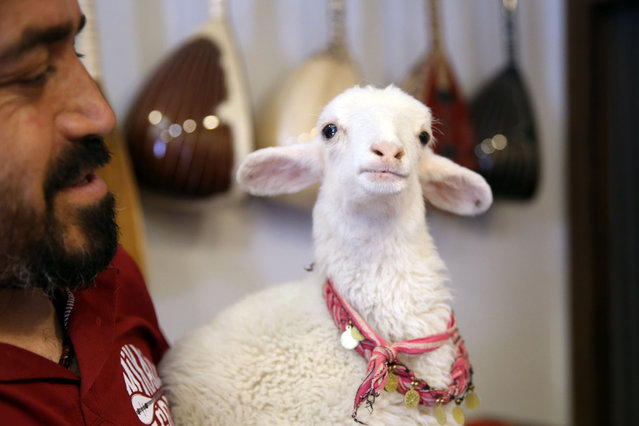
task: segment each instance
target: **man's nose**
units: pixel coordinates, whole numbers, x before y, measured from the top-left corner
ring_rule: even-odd
[[[58,117],[60,130],[65,137],[70,140],[78,139],[88,135],[104,135],[110,132],[115,125],[115,114],[103,96],[98,86],[79,60],[77,59],[68,68],[69,74],[60,78],[67,78],[67,84],[62,85],[63,89],[59,95],[63,97],[62,109]]]

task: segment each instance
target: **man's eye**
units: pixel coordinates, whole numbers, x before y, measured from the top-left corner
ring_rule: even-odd
[[[39,73],[32,76],[21,78],[18,82],[20,85],[32,87],[39,87],[44,86],[47,82],[50,76],[55,72],[55,68],[52,66],[48,66],[45,71]]]

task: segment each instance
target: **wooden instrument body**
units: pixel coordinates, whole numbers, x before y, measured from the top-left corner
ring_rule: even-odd
[[[361,83],[362,79],[361,73],[349,54],[345,38],[345,2],[341,0],[330,0],[329,7],[331,40],[324,50],[312,56],[299,65],[282,81],[274,89],[263,104],[258,114],[256,128],[256,148],[287,145],[293,143],[309,141],[317,135],[316,121],[324,106],[336,96],[345,90]],[[304,210],[311,209],[316,199],[319,185],[314,185],[295,194],[286,194],[275,197],[280,201]]]
[[[235,166],[253,149],[252,121],[244,72],[234,41],[223,14],[217,14],[161,64],[142,90],[130,110],[126,125],[126,133],[136,173],[145,185],[160,192],[186,197],[202,197],[225,192],[233,187]]]

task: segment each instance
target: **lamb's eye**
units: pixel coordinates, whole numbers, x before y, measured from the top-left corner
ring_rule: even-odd
[[[337,127],[335,124],[329,123],[323,127],[322,132],[323,135],[327,140],[332,138],[337,132]]]
[[[427,145],[430,140],[430,135],[428,132],[424,131],[420,133],[419,136],[420,141],[423,146]]]

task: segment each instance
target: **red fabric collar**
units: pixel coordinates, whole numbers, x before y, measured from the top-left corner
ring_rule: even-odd
[[[368,362],[367,372],[356,394],[352,416],[357,421],[357,410],[364,400],[371,411],[375,399],[388,382],[392,391],[395,386],[393,382],[397,379],[396,390],[405,396],[406,405],[411,406],[408,400],[413,395],[415,407],[418,403],[428,406],[442,405],[454,400],[459,404],[465,397],[472,383],[472,369],[464,343],[457,329],[455,317],[451,313],[451,319],[445,332],[427,337],[397,342],[389,344],[383,338],[373,331],[361,317],[335,289],[332,280],[328,279],[324,286],[324,293],[328,309],[337,327],[343,332],[349,327],[356,327],[363,338],[355,348]],[[432,389],[425,380],[416,377],[413,372],[398,360],[398,353],[417,355],[433,351],[441,346],[450,339],[456,348],[456,355],[451,370],[451,383],[444,389]]]

